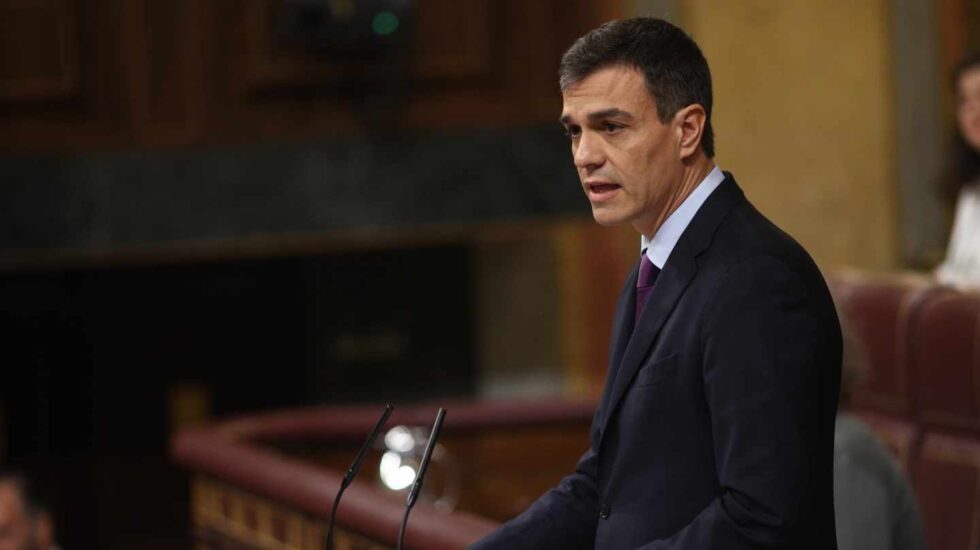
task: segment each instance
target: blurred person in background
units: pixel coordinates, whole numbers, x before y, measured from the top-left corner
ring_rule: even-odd
[[[838,550],[925,550],[922,525],[915,494],[895,460],[865,423],[848,411],[853,393],[865,378],[868,370],[868,362],[863,343],[845,318],[841,316],[843,347],[840,405],[835,428],[834,451],[834,495]]]
[[[955,217],[946,258],[936,271],[939,282],[962,288],[980,288],[980,52],[969,57],[960,64],[954,74],[957,103],[956,117],[958,130],[954,137],[950,158],[942,183],[942,190],[947,199],[956,201]]]
[[[53,522],[49,511],[31,482],[25,474],[15,471],[0,471],[0,550],[56,550]]]

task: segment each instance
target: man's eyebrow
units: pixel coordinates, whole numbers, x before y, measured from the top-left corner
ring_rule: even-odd
[[[634,118],[632,114],[617,108],[609,108],[587,114],[586,118],[591,122],[613,117],[620,117],[630,119]],[[559,120],[564,126],[571,122],[572,116],[566,113],[562,115]]]

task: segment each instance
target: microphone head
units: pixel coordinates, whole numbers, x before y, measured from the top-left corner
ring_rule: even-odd
[[[408,507],[413,507],[423,483],[424,476],[427,470],[431,457],[434,448],[439,435],[446,412],[445,408],[440,408],[438,412],[423,455],[416,478],[408,495],[407,501]]]
[[[386,404],[383,412],[373,428],[364,444],[359,451],[350,467],[345,474],[343,481],[345,486],[352,482],[359,471],[364,460],[368,452],[393,411],[392,404]]]

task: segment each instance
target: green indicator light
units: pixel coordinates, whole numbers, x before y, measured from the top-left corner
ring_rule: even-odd
[[[372,26],[374,33],[381,35],[389,35],[396,31],[399,25],[399,20],[396,15],[389,11],[384,11],[379,13],[373,18]]]

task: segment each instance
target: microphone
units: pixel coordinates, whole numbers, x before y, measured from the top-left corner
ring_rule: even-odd
[[[356,456],[350,468],[346,471],[334,501],[329,518],[325,547],[328,550],[332,550],[332,537],[338,506],[342,495],[357,474],[367,453],[391,414],[393,409],[392,405],[386,404],[383,412]]]
[[[446,412],[444,408],[439,408],[429,439],[419,466],[419,470],[407,498],[407,505],[400,528],[397,544],[397,550],[402,550],[403,540],[408,519],[410,512],[416,501],[422,485],[424,476],[431,458],[431,455],[436,443]]]

